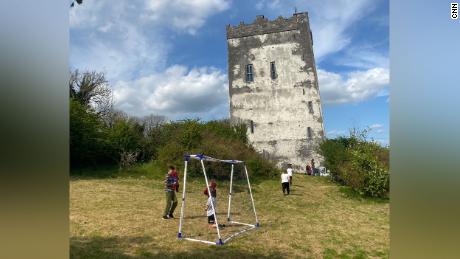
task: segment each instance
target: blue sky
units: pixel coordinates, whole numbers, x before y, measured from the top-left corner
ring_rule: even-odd
[[[200,118],[204,120],[228,118],[229,114],[227,68],[227,48],[225,30],[227,24],[237,25],[241,21],[251,23],[258,14],[273,19],[279,16],[290,17],[295,9],[309,12],[314,41],[314,49],[317,66],[326,134],[330,138],[347,134],[350,128],[372,127],[370,136],[384,145],[389,144],[389,42],[388,1],[382,0],[270,0],[239,1],[233,0],[143,0],[131,1],[87,0],[82,4],[70,9],[70,69],[93,70],[104,72],[113,90],[115,107],[131,115],[141,117],[152,113],[166,116],[170,119]]]

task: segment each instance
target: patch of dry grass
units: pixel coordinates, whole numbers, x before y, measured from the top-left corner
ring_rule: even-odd
[[[179,219],[167,220],[161,218],[165,203],[165,196],[161,181],[143,178],[83,179],[72,178],[70,185],[71,258],[147,258],[151,257],[172,258],[254,258],[387,258],[389,253],[389,205],[387,201],[364,200],[352,197],[341,191],[339,187],[323,178],[295,175],[291,196],[282,196],[281,185],[278,181],[265,181],[253,187],[257,211],[261,227],[233,239],[223,246],[210,246],[206,244],[177,240],[177,235]],[[187,184],[186,217],[183,230],[185,235],[216,241],[215,229],[208,229],[204,208],[206,198],[202,193],[204,183],[192,181]],[[250,223],[254,223],[254,217],[251,210],[249,198],[243,187],[235,192],[232,204],[232,214],[234,220]],[[218,222],[226,224],[228,184],[220,182],[218,188]],[[240,228],[227,226],[222,232],[223,236],[228,235]],[[177,219],[180,213],[180,196],[179,205],[175,213]]]

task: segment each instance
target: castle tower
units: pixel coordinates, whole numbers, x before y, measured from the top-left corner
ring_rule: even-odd
[[[250,143],[260,152],[272,159],[276,160],[279,166],[291,163],[294,169],[304,171],[306,163],[313,158],[317,161],[322,160],[316,151],[317,145],[324,136],[324,130],[319,89],[313,50],[313,40],[307,13],[296,13],[291,17],[286,19],[281,16],[271,22],[262,16],[258,16],[252,24],[246,24],[242,22],[237,26],[227,25],[229,95],[230,97],[230,116],[233,123],[242,121],[248,125],[248,138]]]

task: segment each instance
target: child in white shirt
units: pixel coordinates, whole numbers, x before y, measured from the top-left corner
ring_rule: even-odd
[[[209,195],[207,187],[206,189],[205,187],[204,194],[208,196],[208,199],[205,208],[207,214],[209,227],[213,227],[214,228],[216,227],[214,213],[215,215],[214,210],[216,207],[216,197],[217,191],[216,189],[217,185],[215,181],[211,179],[211,185],[210,183],[209,190],[211,191],[211,195]]]
[[[290,164],[289,167],[287,169],[287,173],[289,176],[289,186],[293,185],[292,184],[293,169],[292,168]]]
[[[286,191],[288,196],[290,192],[289,185],[289,176],[287,172],[283,172],[281,175],[282,189],[284,195],[286,195]]]
[[[206,208],[208,220],[208,223],[210,227],[216,227],[214,215],[214,209],[216,205],[216,197],[210,196],[207,201]]]

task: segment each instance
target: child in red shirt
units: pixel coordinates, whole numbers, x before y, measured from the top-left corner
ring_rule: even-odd
[[[172,171],[170,175],[172,176],[170,177],[176,177],[174,178],[179,179],[176,169],[174,169],[176,168],[172,169]],[[179,182],[178,180],[175,184],[175,187],[174,187],[177,193],[179,189]]]

